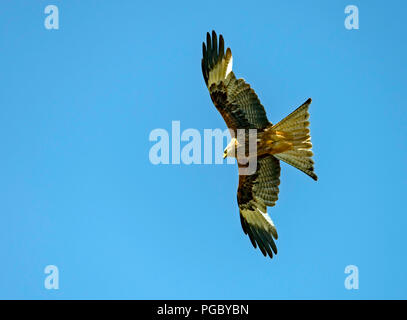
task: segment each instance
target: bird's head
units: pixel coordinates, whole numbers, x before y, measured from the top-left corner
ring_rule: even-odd
[[[238,142],[236,138],[232,138],[228,145],[227,146],[224,151],[223,157],[224,159],[227,157],[236,157],[236,149],[238,145]]]

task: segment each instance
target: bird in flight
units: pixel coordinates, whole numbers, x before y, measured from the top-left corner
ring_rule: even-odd
[[[274,206],[278,198],[280,179],[280,159],[305,173],[316,181],[318,176],[314,173],[314,163],[312,159],[312,146],[309,125],[309,116],[308,109],[311,103],[311,98],[274,126],[268,119],[265,110],[254,90],[242,79],[237,79],[232,69],[233,58],[230,48],[225,49],[223,36],[221,34],[218,41],[216,33],[212,30],[212,36],[207,32],[206,45],[203,41],[202,73],[211,98],[215,106],[222,116],[233,137],[224,151],[224,157],[237,157],[239,169],[239,179],[237,195],[241,223],[244,233],[248,235],[254,248],[258,246],[264,256],[273,257],[277,252],[275,241],[278,237],[275,226],[267,212],[267,207]],[[255,128],[257,133],[256,142],[257,151],[256,158],[256,171],[252,174],[240,174],[241,165],[238,158],[239,147],[244,146],[248,140],[246,134],[239,140],[238,129],[250,130]]]

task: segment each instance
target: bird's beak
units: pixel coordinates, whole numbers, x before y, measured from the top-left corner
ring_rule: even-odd
[[[225,151],[223,155],[223,159],[225,159],[227,156],[227,152]]]

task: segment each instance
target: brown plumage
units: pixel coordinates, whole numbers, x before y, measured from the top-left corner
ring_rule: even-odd
[[[206,44],[203,43],[202,71],[205,82],[209,90],[212,101],[224,119],[233,137],[238,137],[237,133],[238,129],[257,129],[257,167],[256,172],[250,175],[239,174],[239,183],[237,197],[243,231],[248,235],[254,247],[258,246],[264,255],[268,255],[272,258],[277,252],[275,241],[278,237],[276,229],[267,212],[267,206],[274,206],[278,198],[280,179],[280,159],[299,169],[315,180],[318,180],[314,170],[311,150],[312,146],[309,125],[309,116],[308,109],[312,99],[309,99],[292,113],[274,126],[267,118],[265,110],[253,89],[242,79],[237,79],[232,70],[233,59],[230,48],[225,49],[223,36],[219,35],[219,43],[216,34],[213,30],[212,36],[207,32]],[[235,148],[231,154],[236,154],[236,146],[247,145],[248,136],[246,134],[245,141],[233,140],[225,151],[225,156],[229,155],[230,148]],[[243,167],[239,163],[239,169]]]

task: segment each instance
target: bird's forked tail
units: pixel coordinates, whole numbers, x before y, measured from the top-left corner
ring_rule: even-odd
[[[275,157],[291,165],[305,173],[315,180],[319,179],[314,172],[314,161],[312,160],[313,152],[311,151],[312,147],[309,125],[309,117],[308,108],[312,101],[310,98],[307,101],[282,120],[271,128],[271,131],[282,138],[281,143],[286,145],[285,151],[273,153]]]

